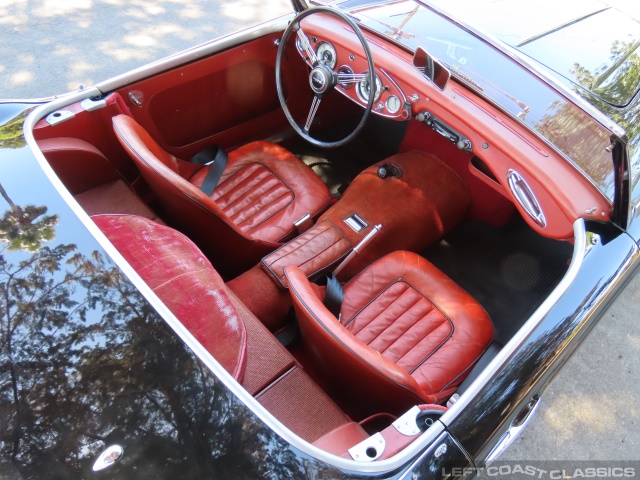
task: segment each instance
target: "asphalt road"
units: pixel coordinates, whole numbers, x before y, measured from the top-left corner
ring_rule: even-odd
[[[0,0],[0,98],[32,98],[58,94],[103,80],[176,52],[289,11],[288,0],[41,0]],[[640,460],[640,367],[640,276],[629,284],[543,396],[541,407],[526,431],[501,458],[522,462],[537,460]],[[625,0],[612,0],[612,3],[625,3]]]

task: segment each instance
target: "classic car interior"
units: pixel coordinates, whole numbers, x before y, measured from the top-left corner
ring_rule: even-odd
[[[127,84],[100,97],[72,104],[39,121],[33,133],[44,156],[71,194],[147,284],[227,372],[292,432],[327,452],[357,460],[389,459],[417,438],[421,431],[403,432],[398,419],[411,408],[422,410],[425,430],[513,336],[562,278],[572,257],[573,222],[590,210],[608,219],[611,206],[592,184],[577,175],[564,174],[572,168],[558,153],[483,98],[424,51],[410,52],[369,31],[361,32],[348,17],[318,11],[290,24],[285,32],[264,33],[234,47]],[[386,447],[375,448],[381,434]]]

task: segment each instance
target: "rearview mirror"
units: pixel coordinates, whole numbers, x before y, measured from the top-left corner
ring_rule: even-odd
[[[413,64],[420,72],[440,89],[443,90],[448,82],[451,75],[448,69],[441,63],[430,55],[421,47],[417,47],[413,59]]]

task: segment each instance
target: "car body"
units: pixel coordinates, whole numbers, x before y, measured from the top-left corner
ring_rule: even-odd
[[[0,442],[2,476],[197,478],[437,478],[462,475],[468,468],[490,465],[530,419],[546,386],[634,273],[638,258],[638,135],[634,120],[640,106],[636,21],[596,1],[532,26],[530,31],[495,29],[495,25],[511,25],[486,5],[476,6],[476,28],[438,6],[412,1],[373,2],[356,0],[325,3],[350,15],[365,32],[384,90],[373,102],[365,84],[343,89],[317,124],[326,127],[370,104],[370,129],[362,134],[383,159],[401,148],[437,148],[438,154],[462,159],[463,179],[474,192],[467,220],[492,224],[493,231],[474,223],[471,239],[480,246],[460,259],[455,249],[470,231],[454,230],[441,242],[420,252],[473,294],[494,317],[499,342],[477,364],[459,397],[435,423],[391,457],[366,463],[330,453],[299,437],[279,415],[254,399],[187,330],[89,218],[80,196],[115,179],[108,168],[85,160],[104,157],[141,198],[154,201],[136,169],[116,141],[109,122],[118,113],[129,112],[175,155],[188,157],[212,142],[230,148],[256,138],[292,142],[276,93],[277,62],[286,62],[291,114],[297,120],[309,119],[308,72],[303,45],[279,41],[292,17],[286,17],[219,39],[89,88],[47,101],[0,103],[0,185],[8,208],[3,219],[3,328],[1,416],[6,427]],[[361,61],[354,33],[329,15],[317,13],[307,16],[303,27],[314,48],[329,41],[342,64],[349,51]],[[599,57],[576,48],[550,49],[583,29],[592,33],[590,22],[626,25],[603,40],[614,49]],[[526,232],[521,249],[489,260],[474,282],[459,272],[493,243],[505,250],[521,238],[513,231]],[[125,453],[103,472],[91,470],[100,456],[111,445],[121,445]],[[499,296],[503,284],[482,276],[490,269],[520,287]],[[439,70],[427,78],[420,69],[419,47]],[[304,2],[294,2],[294,9],[305,12]],[[60,166],[59,151],[70,164]]]

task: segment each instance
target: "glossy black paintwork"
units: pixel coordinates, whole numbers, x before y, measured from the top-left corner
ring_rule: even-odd
[[[3,196],[0,251],[0,474],[0,478],[216,479],[297,478],[359,478],[310,458],[280,438],[260,420],[222,383],[173,331],[109,257],[54,188],[14,126],[23,124],[25,106],[0,105],[0,181]],[[90,470],[98,454],[113,443],[125,447],[122,460],[101,473]]]
[[[24,325],[13,330],[3,328],[0,362],[0,426],[0,477],[21,478],[48,476],[66,478],[358,478],[352,473],[342,472],[309,457],[279,438],[239,401],[180,340],[113,263],[46,178],[21,136],[24,106],[0,105],[0,186],[19,210],[13,213],[31,225],[41,222],[39,233],[16,241],[32,251],[11,251],[2,243],[0,284],[4,290],[9,279],[13,282],[12,299],[22,299],[18,304],[1,303],[3,322],[8,310],[21,308]],[[612,227],[592,225],[606,242],[592,246],[577,280],[507,365],[447,428],[475,458],[482,460],[518,411],[516,407],[544,387],[592,324],[593,311],[601,312],[621,286],[614,283],[636,255],[632,240]],[[540,122],[549,114],[549,129],[560,119],[579,126],[583,120],[543,94],[534,98],[520,97],[524,90],[518,72],[503,72],[504,88],[497,88],[493,79],[480,87],[491,90],[507,110],[516,115],[528,106],[524,121]],[[442,28],[431,36],[402,38],[403,32],[393,26],[401,40],[431,47],[446,57],[447,47],[436,36],[452,33],[440,17],[430,12],[422,19]],[[126,451],[121,463],[96,475],[89,470],[98,453],[111,443],[121,443]],[[501,70],[489,59],[483,64],[484,54],[492,55],[489,47],[474,43],[476,55],[463,68],[478,74],[479,82]],[[595,97],[589,99],[622,125],[632,131],[638,111],[637,96],[626,108],[606,111],[607,103]],[[452,437],[447,437],[449,455],[441,458],[444,464],[463,468],[469,461]],[[441,464],[429,453],[413,471],[425,476],[437,476]],[[610,193],[614,169],[595,172]],[[630,145],[634,165],[638,166],[638,134],[633,132]],[[468,35],[460,30],[453,36],[461,41]],[[597,170],[605,163],[593,161],[592,168]],[[637,221],[629,229],[640,232]],[[506,95],[515,87],[517,95]],[[9,351],[5,341],[11,336]]]
[[[640,77],[632,71],[639,61],[638,48],[640,44],[640,30],[638,22],[618,10],[610,8],[542,36],[525,44],[513,45],[526,54],[613,106],[622,107],[627,106],[637,93],[640,86]]]
[[[524,406],[533,396],[541,393],[593,325],[599,315],[594,315],[595,311],[603,312],[635,271],[637,255],[637,246],[631,237],[609,224],[589,223],[587,238],[589,245],[584,262],[575,280],[537,327],[520,346],[503,370],[490,380],[458,417],[446,427],[450,433],[458,439],[476,461],[483,461],[519,411],[519,406]],[[595,234],[599,235],[598,244],[590,244]]]
[[[435,480],[446,479],[458,476],[463,472],[470,470],[473,466],[471,459],[452,436],[445,432],[435,441],[434,441],[418,460],[418,462],[407,471],[405,478],[410,479],[415,475],[420,479],[426,479]]]

